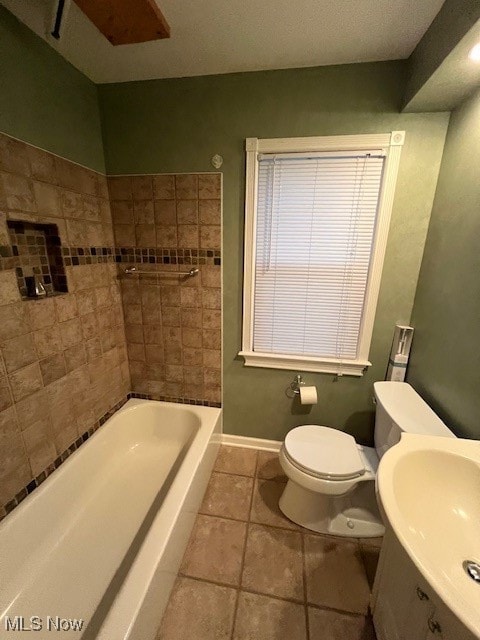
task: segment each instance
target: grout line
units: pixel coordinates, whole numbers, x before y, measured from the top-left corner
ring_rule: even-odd
[[[308,611],[307,581],[306,560],[306,556],[305,537],[303,533],[301,533],[302,566],[303,584],[304,594],[304,608],[306,631],[306,640],[310,640],[309,618]]]
[[[255,488],[255,476],[253,477],[252,488],[250,494],[249,506],[248,513],[248,519],[246,523],[246,527],[245,538],[242,553],[242,557],[240,570],[239,589],[235,605],[232,629],[231,636],[231,640],[233,640],[234,636],[238,610],[240,595],[242,589],[243,575],[245,563],[246,552],[249,535],[251,511],[253,503],[253,499]],[[257,453],[257,457],[255,467],[255,471],[258,464],[258,450]]]

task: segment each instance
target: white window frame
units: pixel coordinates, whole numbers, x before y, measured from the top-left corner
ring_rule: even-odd
[[[369,354],[392,209],[402,147],[405,139],[405,131],[395,131],[384,134],[369,134],[316,137],[260,139],[246,138],[246,176],[243,313],[242,350],[238,353],[245,359],[245,366],[329,373],[341,375],[362,376],[366,368],[371,365]],[[359,337],[358,359],[352,360],[342,360],[301,355],[262,353],[253,351],[256,238],[256,216],[259,154],[338,151],[361,151],[376,150],[380,148],[385,151],[385,165],[379,201],[378,216],[373,243],[372,258]]]

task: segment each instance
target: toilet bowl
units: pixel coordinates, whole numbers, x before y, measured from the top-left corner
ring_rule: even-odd
[[[375,434],[375,448],[358,445],[352,436],[336,429],[317,425],[301,425],[288,433],[280,451],[279,459],[288,481],[279,502],[279,507],[286,517],[300,525],[315,532],[348,537],[375,537],[383,535],[384,530],[375,495],[375,478],[380,458],[391,447],[399,442],[402,432],[419,433],[445,437],[456,437],[408,383],[387,381],[374,383],[376,406]]]
[[[384,529],[375,499],[375,481],[378,459],[375,449],[358,445],[352,436],[328,427],[313,425],[302,425],[289,432],[279,454],[280,463],[289,480],[279,502],[280,509],[291,520],[304,527],[317,532],[343,536],[374,537],[383,535]]]

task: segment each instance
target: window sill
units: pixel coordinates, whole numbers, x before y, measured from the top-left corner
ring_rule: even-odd
[[[372,364],[368,361],[348,360],[340,362],[334,359],[309,358],[304,356],[284,355],[244,351],[240,351],[238,355],[242,356],[245,361],[244,366],[300,371],[336,374],[360,377],[363,376],[365,369]]]

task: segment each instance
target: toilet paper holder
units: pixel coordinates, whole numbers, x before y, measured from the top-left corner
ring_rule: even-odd
[[[297,374],[294,379],[290,385],[290,388],[296,396],[300,394],[300,386],[304,386],[305,384],[304,380],[300,374]]]

